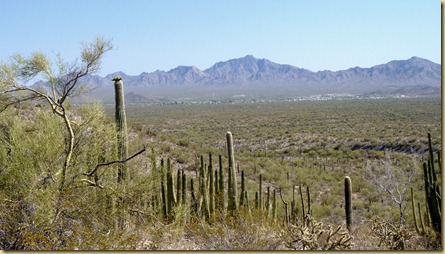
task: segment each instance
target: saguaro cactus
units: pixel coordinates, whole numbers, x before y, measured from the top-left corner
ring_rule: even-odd
[[[260,210],[263,210],[264,209],[263,192],[263,183],[262,174],[260,174],[259,179],[259,187],[258,194],[259,192],[258,200],[259,198],[258,202],[259,201],[258,205]]]
[[[274,221],[276,221],[277,215],[277,204],[276,193],[276,189],[274,189],[272,199],[272,217]]]
[[[222,155],[219,155],[219,196],[218,194],[219,202],[219,206],[220,212],[224,211],[225,207],[224,184],[224,173],[222,161]]]
[[[227,131],[226,135],[227,141],[228,157],[229,167],[228,188],[228,210],[231,211],[237,210],[238,206],[237,201],[236,203],[237,193],[237,185],[235,167],[234,151],[233,146],[233,142],[232,133]]]
[[[349,232],[351,232],[352,226],[352,189],[351,180],[349,176],[345,176],[344,180],[345,196],[345,204],[346,222],[346,226]]]
[[[212,215],[215,209],[215,182],[213,166],[212,155],[213,154],[209,153],[209,163],[208,167],[209,183],[209,211]]]
[[[218,170],[216,167],[214,170],[213,168],[214,184],[214,202],[214,207],[215,211],[218,210],[218,203],[219,185],[219,175]]]
[[[166,183],[165,178],[166,180],[164,164],[164,160],[162,157],[161,162],[161,195],[162,207],[162,211],[164,219],[168,218],[167,217],[168,212],[167,203],[167,198]]]
[[[183,204],[182,203],[182,183],[183,185],[182,178],[182,172],[183,171],[179,170],[177,172],[177,180],[176,197],[177,205]]]
[[[294,184],[292,189],[292,193],[291,210],[291,218],[292,222],[296,222],[297,220],[296,216],[297,216],[296,202],[295,195],[295,191],[296,185]]]
[[[115,119],[117,127],[118,151],[118,159],[122,161],[128,158],[128,146],[127,127],[125,110],[124,95],[124,91],[123,82],[121,76],[113,78],[115,89]],[[125,180],[127,176],[127,172],[126,163],[120,163],[118,166],[118,176],[117,181],[121,182]]]
[[[183,169],[182,171],[182,204],[185,205],[186,205],[187,199],[186,201],[187,196],[186,194],[187,186],[186,175]]]
[[[174,206],[176,202],[175,197],[174,187],[172,169],[171,161],[169,158],[167,161],[167,207],[169,218],[169,219],[172,217],[173,207]]]
[[[416,210],[414,195],[413,187],[410,188],[411,193],[412,211],[413,215],[413,219],[415,227],[417,233],[423,235],[425,231],[422,228],[422,231],[421,231],[417,221]],[[419,210],[419,216],[422,221],[422,217],[420,209]]]
[[[201,155],[200,159],[201,159],[200,171],[199,178],[199,185],[200,199],[199,203],[202,214],[205,218],[209,218],[210,213],[209,210],[208,190],[206,169],[206,165],[205,165],[203,156]]]
[[[244,197],[245,201],[244,206],[245,206],[248,211],[249,209],[249,203],[248,192],[246,191],[244,191]]]
[[[425,187],[426,200],[428,209],[430,216],[432,227],[436,232],[441,232],[441,196],[440,183],[437,182],[437,178],[434,166],[434,156],[431,141],[431,137],[428,132],[428,138],[429,152],[430,158],[428,161],[423,163]],[[443,168],[439,164],[439,169]]]
[[[242,170],[241,173],[241,186],[240,203],[240,207],[244,206],[245,204],[245,193],[246,189],[245,184],[245,179],[244,170]]]
[[[305,221],[305,216],[306,218],[305,211],[305,207],[303,195],[302,191],[302,187],[303,186],[299,185],[299,192],[301,201],[302,213],[302,221]]]
[[[266,212],[267,210],[267,215],[270,216],[270,198],[271,200],[270,186],[267,186],[267,193],[265,207]]]
[[[282,192],[280,187],[279,192],[279,194],[282,201],[284,205],[285,215],[285,225],[288,226],[289,226],[289,221],[290,223],[288,209],[288,204],[284,199],[282,195]]]
[[[199,216],[198,201],[195,194],[194,187],[194,183],[193,178],[190,179],[190,183],[191,201],[191,209],[195,215],[195,216]]]
[[[121,77],[115,77],[113,79],[115,87],[115,118],[117,129],[118,153],[118,159],[122,161],[126,160],[128,156],[128,148],[127,127],[125,111],[124,95],[123,88],[123,82]],[[125,223],[125,200],[120,196],[117,204],[118,208],[118,227],[122,229]],[[124,181],[127,177],[127,167],[125,162],[118,165],[118,171],[117,182],[120,183]]]
[[[307,213],[308,215],[312,215],[311,204],[311,199],[309,186],[307,184],[306,188],[307,192],[307,207],[308,205]]]
[[[430,215],[432,227],[436,232],[441,232],[441,225],[442,221],[441,214],[441,203],[440,188],[437,182],[435,173],[430,165],[434,163],[429,163],[423,162],[423,168],[425,184],[425,194],[428,207],[428,211]]]

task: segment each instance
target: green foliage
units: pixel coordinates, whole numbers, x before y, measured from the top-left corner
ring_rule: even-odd
[[[366,249],[397,249],[402,238],[406,249],[433,249],[441,245],[433,239],[439,234],[427,229],[424,236],[414,235],[413,219],[406,207],[402,209],[405,219],[402,228],[374,227],[373,239],[370,238],[373,219],[382,216],[392,223],[400,214],[391,200],[379,194],[375,186],[362,177],[366,168],[365,160],[376,166],[385,165],[388,152],[392,167],[406,171],[411,167],[417,169],[416,156],[405,152],[369,150],[360,147],[370,145],[389,144],[393,147],[407,143],[425,148],[427,140],[418,128],[439,134],[436,101],[428,99],[409,99],[409,101],[381,101],[382,106],[369,101],[316,103],[309,102],[236,105],[131,105],[127,107],[129,119],[128,134],[129,152],[136,151],[143,145],[152,148],[151,154],[142,154],[127,162],[129,178],[119,184],[116,180],[117,164],[100,167],[94,175],[86,176],[97,164],[118,159],[116,133],[111,109],[97,104],[72,107],[70,112],[77,141],[73,152],[72,169],[68,171],[66,188],[59,192],[57,174],[63,166],[65,144],[63,122],[51,114],[51,110],[30,104],[22,104],[20,108],[10,108],[0,114],[0,230],[2,249],[151,249],[239,250]],[[354,228],[352,232],[333,226],[344,220],[344,175],[355,179],[352,188],[354,219]],[[229,165],[233,165],[234,175],[241,174],[241,179],[234,181],[241,186],[238,198],[244,202],[235,213],[227,214],[224,208],[228,203],[228,180]],[[421,174],[415,174],[411,185],[424,217],[427,211],[421,190],[424,182]],[[221,166],[213,176],[213,162],[196,164],[196,155],[208,153],[219,156]],[[210,194],[215,193],[215,207],[204,216],[198,200]],[[116,227],[118,212],[115,207],[120,200],[125,201],[123,212],[126,219],[123,229]],[[222,135],[228,128],[237,134],[230,153]],[[254,209],[254,192],[258,191],[258,205],[266,198],[260,196],[267,187],[265,211]],[[379,111],[388,106],[399,113],[400,120],[394,119]],[[173,184],[173,176],[167,181],[167,170],[178,173],[178,186]],[[168,194],[176,194],[167,216],[167,204]],[[170,166],[158,167],[161,158],[171,159]],[[289,206],[277,201],[278,189],[282,190],[281,197]],[[431,144],[435,150],[440,150],[440,142],[434,140]],[[230,162],[231,153],[237,156],[236,164]],[[393,232],[391,236],[382,234],[382,229]],[[302,186],[301,197],[298,191],[294,186]],[[416,110],[403,108],[412,104]],[[194,192],[189,191],[194,180]],[[165,196],[161,196],[163,181]],[[223,165],[223,157],[228,163]]]
[[[120,232],[109,233],[113,218],[105,215],[110,209],[110,200],[115,194],[116,186],[109,180],[114,179],[109,168],[97,171],[93,179],[87,179],[81,174],[88,172],[98,163],[114,159],[115,150],[114,133],[114,128],[108,124],[101,105],[94,104],[82,107],[75,111],[76,117],[73,118],[73,128],[79,138],[74,150],[72,168],[67,175],[68,181],[64,191],[58,191],[58,175],[63,167],[65,150],[63,135],[64,129],[61,120],[53,116],[48,109],[31,105],[24,110],[2,111],[0,139],[1,145],[0,177],[1,211],[1,228],[7,229],[7,236],[2,241],[3,249],[71,249],[75,248],[98,249],[109,244]],[[94,183],[102,188],[89,187]],[[93,244],[93,239],[97,240],[99,244]],[[13,216],[9,215],[14,210]]]
[[[61,123],[56,119],[43,110],[39,109],[29,108],[26,113],[15,115],[18,112],[10,112],[4,113],[1,121],[2,131],[0,135],[1,149],[1,153],[3,158],[1,162],[2,174],[0,174],[2,189],[15,198],[28,195],[37,187],[53,183],[58,180],[55,176],[64,162],[59,159],[63,154],[64,145],[61,137]]]

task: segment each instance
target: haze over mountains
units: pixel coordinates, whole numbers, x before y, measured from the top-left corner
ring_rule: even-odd
[[[315,94],[346,93],[361,95],[368,95],[372,94],[381,95],[440,95],[441,83],[441,66],[428,60],[416,57],[405,60],[396,60],[368,68],[354,67],[346,70],[334,71],[325,70],[316,72],[286,64],[278,64],[265,59],[258,59],[250,55],[244,57],[217,63],[205,70],[201,70],[194,66],[179,66],[168,71],[157,71],[150,73],[144,72],[136,76],[129,76],[122,72],[112,73],[104,77],[96,76],[88,76],[84,81],[90,85],[99,88],[86,96],[107,100],[104,95],[103,90],[112,90],[113,83],[111,79],[116,76],[122,76],[126,91],[131,95],[128,102],[137,102],[176,99],[190,99],[215,97],[216,92],[217,98],[242,96],[254,98],[279,97],[287,96],[291,97]]]

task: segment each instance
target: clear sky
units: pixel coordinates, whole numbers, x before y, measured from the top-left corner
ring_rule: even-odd
[[[78,58],[82,42],[92,41],[98,35],[112,40],[114,48],[103,60],[102,69],[99,74],[103,76],[119,70],[131,75],[158,70],[167,71],[180,65],[194,65],[202,70],[207,69],[217,62],[241,57],[250,54],[258,58],[265,58],[277,63],[288,64],[313,71],[326,70],[343,70],[354,66],[368,67],[394,60],[408,59],[414,55],[440,64],[441,43],[440,8],[441,2],[436,0],[244,0],[55,0],[0,0],[1,12],[0,25],[3,36],[0,40],[0,61],[6,62],[12,54],[19,53],[26,55],[34,51],[41,51],[50,55],[60,53],[69,61]]]

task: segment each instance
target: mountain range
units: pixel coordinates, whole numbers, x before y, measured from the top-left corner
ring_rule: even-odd
[[[133,97],[137,97],[137,101],[144,101],[143,97],[159,98],[152,91],[161,89],[180,90],[190,90],[203,89],[209,91],[227,89],[235,91],[241,89],[245,92],[259,88],[274,90],[278,88],[293,90],[292,94],[282,93],[291,96],[296,96],[300,94],[317,93],[332,93],[373,94],[395,94],[418,95],[440,94],[441,84],[441,65],[418,57],[412,57],[406,60],[396,60],[368,68],[354,67],[346,70],[334,71],[325,70],[316,72],[286,64],[278,64],[266,59],[258,59],[251,55],[244,57],[216,63],[208,69],[202,70],[194,66],[179,66],[168,71],[144,72],[136,76],[131,76],[121,72],[112,73],[102,77],[95,75],[86,77],[84,82],[101,90],[110,88],[113,83],[111,79],[116,76],[122,77],[124,82],[126,91],[131,91]],[[164,93],[163,97],[168,97],[168,93]]]

